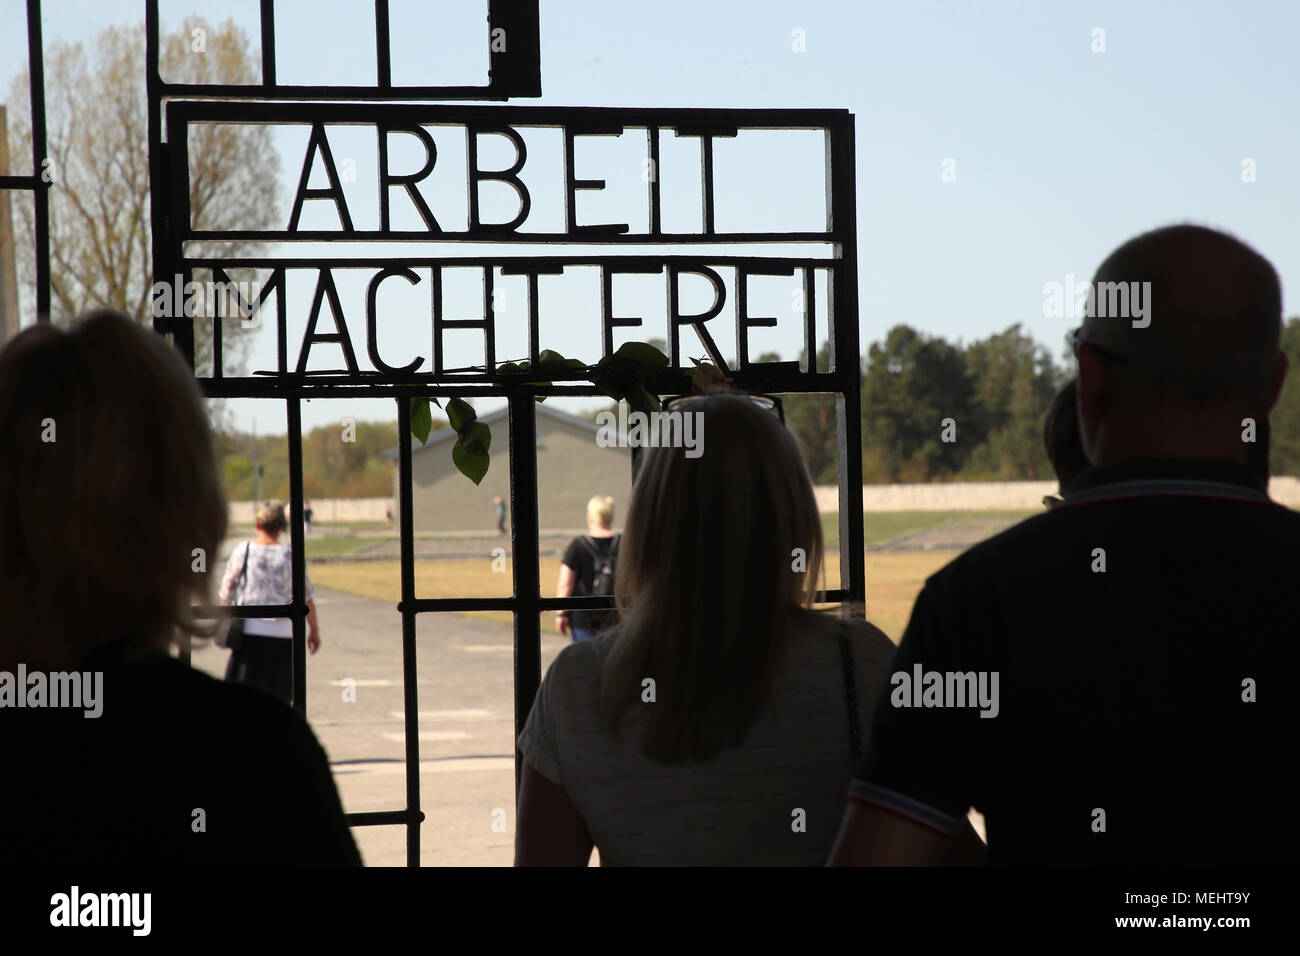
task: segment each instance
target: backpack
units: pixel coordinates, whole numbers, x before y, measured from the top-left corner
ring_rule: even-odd
[[[593,580],[587,584],[586,595],[597,596],[613,596],[617,558],[621,535],[615,535],[608,553],[602,556],[591,536],[583,536],[580,540],[593,558],[594,575]]]

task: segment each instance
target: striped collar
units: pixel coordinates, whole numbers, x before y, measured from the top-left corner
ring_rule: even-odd
[[[1127,462],[1090,468],[1076,479],[1064,495],[1061,507],[1100,501],[1147,497],[1190,497],[1245,501],[1267,504],[1271,503],[1264,486],[1254,474],[1243,466],[1228,462],[1196,460]]]

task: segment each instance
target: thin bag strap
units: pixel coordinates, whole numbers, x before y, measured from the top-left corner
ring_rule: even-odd
[[[242,591],[246,579],[246,575],[251,549],[251,541],[246,542],[245,555],[234,597],[234,604],[237,605],[241,604]]]
[[[856,763],[862,751],[856,683],[851,647],[847,633],[847,623],[842,618],[838,623],[837,632],[845,691],[846,706],[849,724],[849,736],[852,762]]]

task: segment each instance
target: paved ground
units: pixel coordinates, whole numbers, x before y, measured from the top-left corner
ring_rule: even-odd
[[[421,804],[427,816],[422,828],[423,865],[510,865],[514,856],[513,673],[512,636],[509,627],[448,614],[420,615],[417,636]],[[316,598],[323,643],[320,653],[308,657],[307,716],[330,759],[346,811],[403,810],[405,797],[400,616],[391,604],[318,588]],[[358,827],[353,830],[367,865],[405,865],[405,826]],[[223,675],[229,652],[210,646],[193,654],[193,665],[216,676]],[[543,635],[543,673],[568,639]],[[355,703],[343,702],[345,681],[355,681]],[[504,832],[493,830],[495,809],[497,822],[504,821]]]

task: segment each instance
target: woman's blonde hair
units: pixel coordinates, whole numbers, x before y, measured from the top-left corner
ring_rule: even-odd
[[[276,501],[268,501],[261,504],[258,508],[255,515],[255,523],[257,528],[274,537],[278,537],[287,528],[287,521],[283,504]]]
[[[739,395],[706,395],[680,405],[683,414],[700,413],[704,454],[690,459],[681,448],[647,448],[631,496],[616,579],[617,601],[622,619],[602,671],[601,705],[611,729],[618,734],[631,709],[640,709],[643,753],[664,764],[708,759],[725,746],[740,745],[761,710],[780,662],[792,621],[814,597],[822,564],[823,534],[811,482],[793,436],[770,411]],[[655,703],[642,703],[643,680],[655,680]]]
[[[614,499],[610,496],[596,495],[589,500],[587,507],[588,516],[592,517],[603,528],[610,528],[613,522],[614,510]]]
[[[44,324],[20,332],[0,354],[0,616],[0,663],[24,662],[53,668],[73,665],[95,649],[109,644],[128,650],[165,647],[177,630],[205,633],[188,619],[189,604],[209,602],[209,566],[216,561],[227,523],[227,502],[219,480],[204,403],[185,363],[160,337],[118,313],[96,310],[79,319],[68,332]]]

